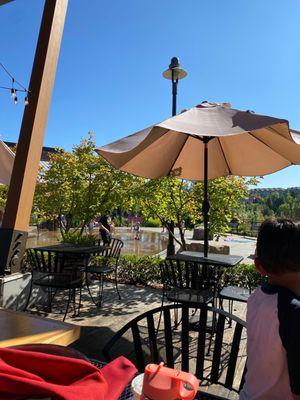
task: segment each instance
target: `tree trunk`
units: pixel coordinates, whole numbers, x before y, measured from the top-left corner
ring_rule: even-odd
[[[187,250],[186,246],[185,235],[183,226],[180,222],[178,225],[178,227],[181,240],[182,249],[185,250]]]

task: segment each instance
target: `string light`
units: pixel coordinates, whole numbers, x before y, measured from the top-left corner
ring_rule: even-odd
[[[13,87],[11,90],[11,95],[13,100],[15,100],[16,96],[17,98],[16,91]]]
[[[29,103],[29,90],[13,77],[13,76],[1,62],[0,66],[5,73],[11,78],[11,87],[4,86],[0,86],[0,89],[2,89],[10,91],[12,99],[14,101],[14,105],[18,103],[18,97],[17,92],[21,92],[25,93],[24,104],[26,107]],[[15,85],[19,86],[16,89]]]

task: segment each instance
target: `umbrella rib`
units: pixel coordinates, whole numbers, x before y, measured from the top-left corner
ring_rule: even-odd
[[[255,136],[252,132],[248,131],[248,132],[250,135],[252,137],[269,148],[271,151],[278,155],[280,155],[283,159],[287,161],[291,164],[293,164],[292,162],[283,156],[283,155],[276,151],[261,139]]]
[[[169,170],[169,176],[171,172],[178,158],[178,157],[182,151],[189,137],[189,135],[185,134],[186,135],[186,139],[185,140],[181,146],[180,151],[179,151],[177,156],[172,164],[170,169]]]
[[[223,155],[227,168],[230,175],[232,174],[232,172],[228,162],[224,151],[222,146],[220,138],[218,137],[217,139]]]

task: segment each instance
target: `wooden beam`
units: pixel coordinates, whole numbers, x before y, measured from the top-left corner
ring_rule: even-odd
[[[2,226],[0,230],[0,275],[6,270],[16,273],[19,269],[20,262],[24,254],[28,231],[31,211],[43,141],[55,77],[66,13],[68,0],[46,0],[38,40],[29,87],[29,105],[25,107],[11,180]]]

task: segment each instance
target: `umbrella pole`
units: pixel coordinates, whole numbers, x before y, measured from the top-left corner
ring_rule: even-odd
[[[204,194],[202,206],[202,210],[204,219],[204,257],[208,257],[208,250],[209,246],[208,239],[209,217],[209,213],[210,205],[208,199],[208,143],[211,138],[209,137],[205,137],[203,138],[204,148]]]

